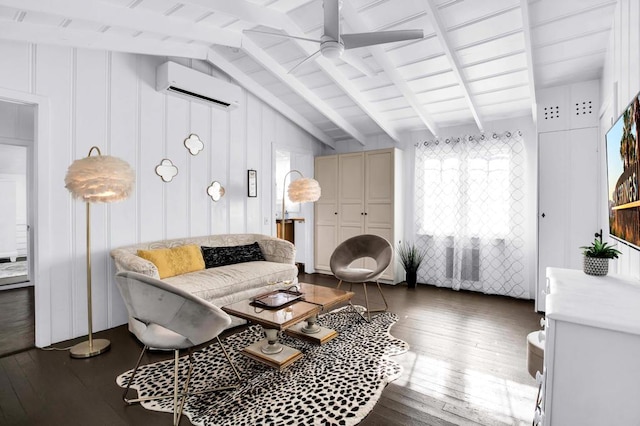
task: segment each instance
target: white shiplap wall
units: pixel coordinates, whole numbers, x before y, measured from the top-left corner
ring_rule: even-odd
[[[319,142],[247,91],[240,107],[230,112],[158,93],[155,89],[155,67],[168,58],[0,41],[0,87],[27,99],[36,95],[48,105],[48,157],[36,166],[49,173],[36,190],[42,205],[48,205],[48,219],[38,232],[50,241],[51,247],[42,254],[42,270],[36,273],[36,345],[41,346],[86,334],[85,212],[83,203],[72,199],[64,186],[64,177],[70,162],[87,155],[91,146],[98,145],[104,154],[114,155],[128,161],[136,171],[136,188],[132,197],[123,202],[109,205],[93,205],[91,221],[93,284],[93,316],[94,332],[126,323],[126,312],[114,283],[114,269],[108,251],[119,246],[154,240],[211,234],[247,232],[273,233],[271,149],[274,143],[317,155],[322,150]],[[162,158],[170,158],[180,170],[171,183],[163,183],[153,170]],[[205,150],[196,156],[191,156],[181,142],[190,133],[197,133],[205,143]],[[258,198],[247,198],[246,169],[258,170]],[[212,180],[221,181],[227,194],[216,204],[205,193]],[[199,71],[220,76],[219,72],[205,62],[174,59]],[[51,296],[39,301],[39,294]]]
[[[605,141],[605,135],[612,123],[640,90],[640,24],[640,3],[635,0],[619,0],[614,15],[614,19],[601,82],[601,95],[602,103],[600,111],[600,127],[602,148],[604,153]],[[612,263],[610,271],[640,278],[640,251],[619,243],[617,247],[622,253],[619,259]],[[606,194],[603,194],[601,207],[602,227],[606,235],[608,228],[608,216]],[[606,169],[606,155],[601,155],[601,182],[607,182]]]

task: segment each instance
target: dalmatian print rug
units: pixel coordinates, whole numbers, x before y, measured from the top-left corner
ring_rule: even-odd
[[[301,351],[305,356],[282,371],[274,369],[252,360],[240,353],[241,349],[263,337],[260,327],[253,326],[222,340],[243,379],[237,389],[187,397],[183,413],[195,425],[247,425],[353,425],[359,423],[372,409],[386,385],[402,375],[402,367],[388,357],[406,352],[409,347],[407,343],[390,335],[390,328],[399,318],[389,312],[376,315],[370,324],[359,320],[352,314],[336,311],[320,316],[318,324],[338,330],[339,336],[321,347],[283,334],[280,341]],[[189,392],[210,388],[236,384],[235,377],[218,344],[214,344],[194,353],[194,366]],[[141,366],[131,387],[142,397],[173,392],[173,359],[149,365]],[[173,398],[142,402],[144,408],[171,413],[173,409]],[[184,383],[188,368],[187,358],[180,358],[179,383]],[[125,388],[132,370],[117,376],[116,383]],[[129,397],[136,397],[132,389]]]

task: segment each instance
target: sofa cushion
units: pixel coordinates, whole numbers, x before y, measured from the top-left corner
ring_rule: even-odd
[[[204,246],[201,247],[202,255],[203,256],[206,269],[210,268],[223,266],[240,263],[256,261],[264,261],[265,259],[258,242],[246,245],[210,247]]]
[[[204,299],[216,305],[221,306],[270,291],[269,286],[264,286],[268,282],[277,282],[287,280],[295,280],[297,273],[296,265],[264,261],[256,261],[236,264],[202,270],[169,278],[164,280],[166,282]]]
[[[185,245],[179,247],[155,249],[156,250],[138,250],[137,255],[151,262],[157,267],[160,279],[171,277],[204,269],[205,265],[200,248],[195,245]]]

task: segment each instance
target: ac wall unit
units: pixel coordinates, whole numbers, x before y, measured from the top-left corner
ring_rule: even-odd
[[[188,100],[200,102],[210,106],[216,106],[228,110],[235,108],[239,105],[242,92],[240,87],[219,79],[173,62],[166,62],[159,66],[156,71],[156,90],[178,96]]]

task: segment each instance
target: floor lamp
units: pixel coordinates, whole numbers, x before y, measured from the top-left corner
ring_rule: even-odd
[[[297,170],[291,170],[285,175],[283,183],[282,215],[281,232],[281,238],[285,240],[285,187],[287,178],[291,173],[295,173],[299,174],[301,178],[291,182],[288,187],[288,193],[289,199],[293,202],[297,202],[301,203],[308,202],[315,202],[321,197],[321,188],[319,184],[315,179],[309,178],[305,178],[301,172]]]
[[[88,340],[75,345],[69,350],[72,358],[86,358],[98,355],[110,349],[110,341],[105,339],[93,339],[92,330],[91,262],[90,231],[90,204],[97,202],[109,203],[126,199],[132,191],[135,175],[128,163],[118,158],[106,155],[102,155],[98,147],[94,146],[90,149],[87,157],[74,161],[68,169],[65,179],[65,186],[71,193],[73,197],[82,199],[86,204],[86,238],[87,298],[88,320]],[[94,150],[98,155],[92,157]]]

